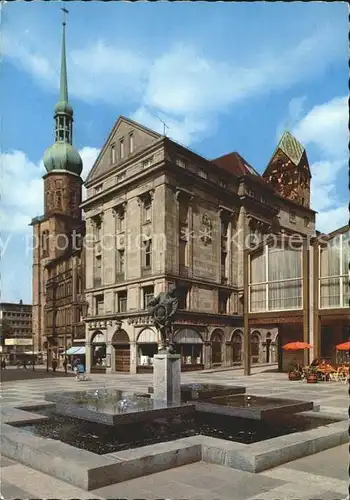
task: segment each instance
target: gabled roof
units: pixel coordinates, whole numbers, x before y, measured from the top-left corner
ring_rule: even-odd
[[[248,175],[255,175],[260,177],[259,173],[239,154],[236,152],[232,152],[212,160],[210,161],[216,164],[220,168],[224,169],[228,172],[237,176]]]
[[[99,163],[105,152],[108,147],[111,140],[112,139],[121,123],[123,122],[130,125],[134,128],[141,130],[149,135],[155,137],[153,138],[158,139],[162,137],[161,135],[154,131],[122,115],[117,119],[117,120],[112,129],[99,154],[93,166],[87,176],[85,182],[84,181],[85,186],[92,181],[93,175]]]
[[[282,136],[271,158],[269,164],[276,154],[277,151],[280,150],[294,163],[294,165],[298,166],[300,162],[305,151],[304,147],[289,131],[285,131]]]

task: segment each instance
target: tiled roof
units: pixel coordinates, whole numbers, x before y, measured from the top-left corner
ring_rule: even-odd
[[[210,161],[215,164],[220,168],[224,169],[228,172],[237,176],[248,175],[255,175],[260,177],[259,173],[240,155],[236,152],[231,153],[227,154],[215,159]]]

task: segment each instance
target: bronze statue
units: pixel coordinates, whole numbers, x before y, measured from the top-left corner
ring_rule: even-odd
[[[168,292],[161,292],[158,296],[153,298],[148,304],[148,313],[152,316],[154,323],[161,335],[162,343],[159,350],[161,352],[165,352],[174,353],[175,351],[173,339],[173,321],[178,308],[178,298],[176,294],[176,289],[175,285],[170,285]]]

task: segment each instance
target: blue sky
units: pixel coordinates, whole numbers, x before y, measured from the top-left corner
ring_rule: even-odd
[[[262,173],[282,133],[287,127],[305,145],[312,171],[312,207],[319,212],[316,226],[323,231],[330,231],[347,223],[347,168],[348,114],[346,102],[347,90],[347,7],[345,3],[159,3],[73,2],[68,4],[69,13],[67,30],[69,94],[75,112],[74,141],[84,160],[84,176],[88,172],[118,116],[123,114],[161,132],[162,126],[157,115],[169,125],[168,135],[208,158],[212,158],[236,150]],[[31,303],[31,218],[42,213],[43,189],[41,160],[45,150],[53,141],[53,108],[58,98],[61,34],[60,2],[18,2],[5,5],[2,12],[1,43],[3,59],[1,81],[2,128],[1,133],[1,183],[2,189],[1,224],[2,266],[1,300],[24,300]]]

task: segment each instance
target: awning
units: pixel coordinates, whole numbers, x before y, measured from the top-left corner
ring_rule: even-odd
[[[70,356],[71,355],[85,355],[85,346],[80,346],[78,347],[71,347],[64,353],[62,354]]]

